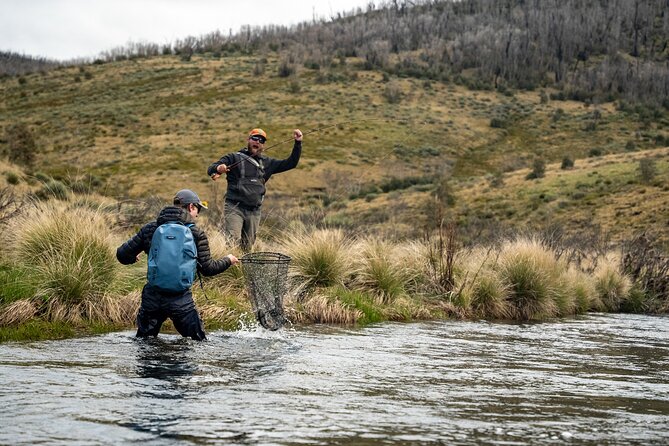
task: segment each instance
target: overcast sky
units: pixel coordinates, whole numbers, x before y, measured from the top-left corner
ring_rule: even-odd
[[[357,7],[365,8],[370,0],[140,0],[0,0],[0,50],[61,60],[66,60],[79,57],[93,57],[106,50],[133,42],[169,43],[189,35],[197,36],[218,30],[227,34],[231,30],[236,33],[242,25],[264,25],[271,24],[290,25],[314,18],[328,18],[335,13],[350,11]]]

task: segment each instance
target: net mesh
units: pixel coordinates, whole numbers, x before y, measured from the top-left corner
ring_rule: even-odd
[[[263,327],[270,330],[277,330],[283,326],[286,321],[283,308],[283,299],[288,287],[288,266],[291,258],[285,254],[270,252],[254,252],[246,254],[240,259],[248,287],[248,291],[256,318]]]

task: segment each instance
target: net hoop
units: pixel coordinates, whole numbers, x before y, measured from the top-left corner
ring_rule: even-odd
[[[291,258],[285,254],[273,252],[253,252],[243,255],[241,258],[242,263],[261,264],[268,264],[266,265],[276,264],[278,265],[291,263]]]

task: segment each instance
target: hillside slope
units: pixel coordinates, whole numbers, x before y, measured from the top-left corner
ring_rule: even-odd
[[[210,54],[196,55],[187,62],[172,55],[61,69],[0,80],[0,151],[9,151],[8,129],[19,122],[28,125],[38,148],[36,162],[25,173],[71,181],[85,176],[99,191],[118,199],[158,196],[168,200],[177,188],[191,187],[205,197],[221,199],[224,183],[213,183],[206,175],[207,165],[222,155],[242,147],[248,130],[259,126],[268,131],[270,145],[289,138],[294,127],[306,132],[303,158],[298,169],[273,177],[266,202],[267,229],[285,227],[292,219],[401,236],[417,236],[434,223],[429,197],[438,189],[447,212],[472,237],[491,222],[500,227],[537,228],[561,223],[569,233],[597,225],[619,238],[639,229],[654,230],[667,241],[669,174],[669,116],[663,109],[631,108],[623,103],[590,104],[550,99],[552,91],[472,91],[458,84],[411,78],[394,78],[373,70],[362,70],[362,60],[350,57],[328,67],[303,68],[284,78],[279,53],[258,56],[238,55],[218,58]],[[546,164],[546,177],[533,180],[524,179],[537,159]],[[283,158],[290,152],[290,142],[271,149],[267,155]],[[642,158],[651,158],[652,174],[644,176],[639,167]],[[564,157],[574,162],[574,169],[560,169]]]

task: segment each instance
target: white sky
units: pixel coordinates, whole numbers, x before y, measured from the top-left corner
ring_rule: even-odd
[[[379,5],[379,0],[167,0],[0,0],[0,50],[61,60],[66,60],[81,57],[93,57],[106,50],[133,42],[152,42],[160,44],[170,43],[189,35],[198,36],[219,30],[226,35],[232,28],[234,34],[244,25],[291,25],[315,18],[328,18],[339,12],[348,12],[357,7],[365,8],[370,2]]]

